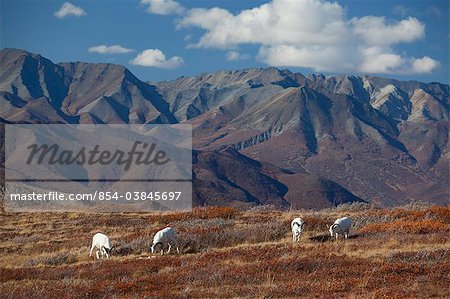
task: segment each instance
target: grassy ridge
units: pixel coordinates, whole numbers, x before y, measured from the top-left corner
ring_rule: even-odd
[[[230,208],[197,208],[192,213],[150,214],[4,213],[0,214],[0,297],[24,297],[31,298],[54,297],[81,298],[142,297],[324,297],[449,297],[450,273],[450,207],[425,206],[390,209],[375,209],[360,204],[316,212],[310,211],[280,212],[269,209],[256,209],[252,211],[240,212]],[[183,255],[151,256],[148,251],[154,232],[169,224],[179,232]],[[110,260],[98,261],[88,257],[91,238],[98,230],[107,233],[117,248]],[[349,216],[355,223],[349,240],[333,241],[327,233],[327,227],[339,216]],[[299,244],[292,244],[289,225],[291,220],[300,215],[306,220],[306,230]]]

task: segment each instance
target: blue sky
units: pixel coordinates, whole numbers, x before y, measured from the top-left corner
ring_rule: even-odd
[[[123,64],[142,80],[149,81],[166,80],[224,69],[233,70],[242,68],[275,66],[279,68],[304,73],[344,74],[370,74],[407,80],[434,81],[449,83],[449,1],[395,1],[365,0],[355,1],[283,0],[264,1],[232,0],[208,1],[202,0],[80,1],[45,1],[1,0],[1,48],[14,47],[41,54],[55,62],[73,61],[102,62]]]

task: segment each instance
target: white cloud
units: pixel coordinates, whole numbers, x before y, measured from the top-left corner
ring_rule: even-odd
[[[149,67],[153,67],[167,69],[173,69],[181,66],[184,62],[183,58],[177,56],[167,59],[162,51],[158,49],[147,49],[137,55],[134,59],[130,61],[131,64]]]
[[[308,47],[304,46],[278,45],[279,46],[261,47],[258,54],[258,58],[263,61],[272,66],[283,67],[295,66],[298,67],[308,67],[320,72],[331,72],[335,71],[342,72],[351,72],[355,71],[355,66],[358,62],[358,60],[346,46],[314,46]]]
[[[110,46],[104,45],[100,45],[96,46],[88,48],[88,52],[94,53],[105,54],[124,54],[129,53],[134,51],[133,49],[129,49],[121,46],[119,45],[114,45]]]
[[[80,7],[78,7],[68,2],[65,2],[58,11],[57,11],[53,14],[58,18],[63,18],[71,15],[79,17],[81,16],[85,16],[86,14],[85,10],[84,10]]]
[[[267,45],[288,45],[304,43],[321,44],[340,41],[336,38],[341,38],[346,32],[346,26],[343,20],[344,10],[339,4],[307,0],[276,0],[252,9],[242,11],[239,15],[234,15],[224,9],[219,8],[205,9],[191,9],[179,22],[178,27],[198,26],[207,31],[195,46],[202,47],[229,48],[244,43],[253,43]]]
[[[390,45],[398,43],[408,43],[423,38],[425,35],[425,26],[418,20],[416,18],[410,17],[401,21],[390,24],[386,24],[385,18],[383,17],[366,16],[361,18],[355,18],[351,20],[351,25],[353,25],[354,31],[360,37],[369,45]]]
[[[429,73],[437,67],[438,62],[428,57],[418,59],[397,53],[395,46],[402,43],[411,43],[425,37],[425,25],[416,18],[410,17],[400,20],[388,20],[384,17],[366,16],[349,19],[344,8],[337,3],[320,0],[272,0],[271,2],[233,14],[227,10],[215,7],[210,9],[198,8],[188,10],[177,22],[177,28],[198,27],[205,31],[198,41],[193,42],[187,47],[228,49],[233,50],[243,44],[254,44],[260,46],[258,58],[269,65],[275,66],[308,67],[318,71],[384,73]]]
[[[366,48],[362,50],[363,56],[364,57],[363,61],[359,66],[360,70],[367,73],[394,73],[405,64],[405,60],[401,56],[396,54],[386,53],[382,48],[375,47],[371,48]]]
[[[236,51],[228,51],[226,55],[226,59],[229,61],[233,61],[249,59],[250,57],[250,56],[246,54],[242,54]]]
[[[430,73],[440,65],[439,62],[427,56],[425,56],[419,59],[414,59],[412,62],[411,69],[410,73]]]
[[[431,72],[439,66],[439,62],[427,56],[420,58],[405,58],[397,54],[390,54],[378,47],[364,49],[365,60],[359,67],[361,71],[369,73],[385,73],[406,74],[429,73]]]
[[[173,0],[141,0],[141,2],[140,3],[144,5],[148,5],[147,11],[154,14],[165,15],[169,15],[174,14],[178,15],[182,14],[185,10],[185,9],[182,5],[177,2]]]

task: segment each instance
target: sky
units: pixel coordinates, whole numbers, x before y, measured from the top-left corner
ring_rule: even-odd
[[[80,1],[0,0],[0,48],[17,48],[40,54],[54,62],[78,61],[123,64],[142,81],[161,81],[208,72],[272,66],[305,74],[320,73],[327,75],[351,74],[358,75],[375,75],[403,80],[436,81],[449,84],[449,19],[449,0],[413,0],[357,0],[345,1],[309,0],[178,0],[116,0],[110,1],[102,0]]]

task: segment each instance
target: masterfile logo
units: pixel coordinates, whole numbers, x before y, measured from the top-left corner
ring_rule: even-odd
[[[156,150],[157,143],[150,144],[143,142],[135,141],[130,151],[126,152],[119,150],[111,151],[107,149],[100,150],[100,145],[96,145],[91,149],[83,147],[77,152],[70,150],[63,150],[56,144],[49,145],[45,144],[39,145],[34,143],[26,148],[30,150],[29,156],[26,162],[30,166],[35,158],[38,165],[42,164],[48,155],[48,164],[52,165],[56,164],[65,165],[70,165],[75,164],[82,165],[86,164],[91,165],[97,164],[104,165],[109,165],[115,163],[118,165],[124,165],[124,170],[128,171],[133,163],[147,165],[154,164],[160,166],[169,162],[170,160],[164,150]],[[140,146],[143,150],[138,150]]]
[[[74,210],[102,212],[119,211],[190,210],[192,205],[192,134],[190,125],[74,125],[56,124],[21,125],[5,125],[5,151],[6,209],[11,211],[34,210]]]

